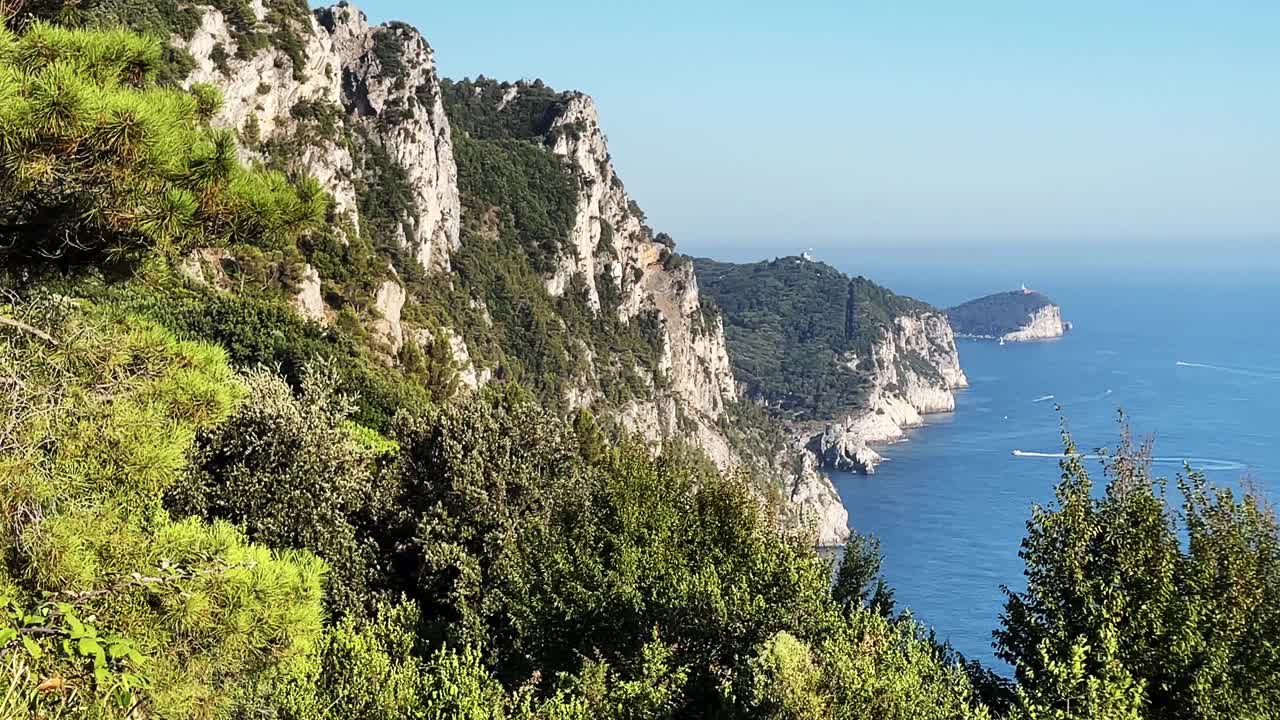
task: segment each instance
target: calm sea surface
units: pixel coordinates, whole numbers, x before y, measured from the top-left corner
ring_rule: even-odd
[[[839,473],[834,479],[856,530],[880,537],[887,575],[899,602],[967,655],[995,665],[990,643],[1003,603],[1000,584],[1022,587],[1022,566],[1017,553],[1032,503],[1049,501],[1059,474],[1055,457],[1014,456],[1012,452],[1060,454],[1059,423],[1064,421],[1081,448],[1113,447],[1118,436],[1117,408],[1123,408],[1136,435],[1155,437],[1156,470],[1172,477],[1185,459],[1215,481],[1234,483],[1247,474],[1275,499],[1280,482],[1280,327],[1280,285],[1271,274],[1216,275],[1101,272],[1012,273],[1007,268],[928,274],[889,264],[868,268],[863,262],[829,260],[843,270],[868,276],[896,290],[942,306],[1025,283],[1052,296],[1077,328],[1061,340],[1016,346],[963,341],[958,349],[972,388],[959,393],[955,413],[931,417],[927,425],[881,451],[889,459],[873,477]]]

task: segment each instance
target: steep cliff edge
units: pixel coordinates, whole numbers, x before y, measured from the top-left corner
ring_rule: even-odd
[[[746,443],[732,410],[740,404],[722,319],[703,300],[692,264],[674,252],[672,238],[651,228],[614,169],[595,103],[584,93],[555,91],[539,82],[449,81],[438,78],[433,51],[417,30],[398,22],[375,26],[347,2],[301,14],[290,0],[260,0],[232,18],[213,6],[191,6],[195,32],[174,33],[172,43],[192,61],[180,84],[208,83],[221,88],[226,100],[212,123],[235,131],[241,157],[294,176],[313,175],[334,198],[325,230],[269,259],[272,277],[300,315],[360,339],[387,368],[432,378],[434,395],[502,380],[526,385],[547,406],[569,415],[588,409],[608,432],[646,439],[655,449],[678,446],[705,456],[721,469],[748,468],[761,492],[783,499],[783,516],[817,523],[823,544],[843,542],[847,521],[831,486],[793,451],[774,452],[768,433]],[[233,249],[193,253],[183,266],[190,277],[219,292],[231,292],[222,267],[240,262]]]
[[[1063,321],[1060,308],[1047,296],[1024,288],[1014,291],[998,293],[973,300],[946,310],[947,315],[957,334],[963,337],[998,340],[1002,342],[1023,342],[1061,337],[1071,327],[1070,323]]]
[[[587,408],[603,421],[657,446],[673,443],[702,453],[722,470],[747,468],[763,493],[778,495],[791,522],[815,524],[821,544],[840,544],[848,538],[846,513],[826,478],[805,466],[798,453],[765,450],[780,437],[766,428],[749,428],[755,434],[747,441],[737,414],[738,394],[721,317],[703,301],[693,264],[674,252],[671,237],[653,231],[614,169],[594,101],[583,93],[555,91],[539,82],[505,83],[482,79],[446,82],[443,91],[455,133],[464,219],[462,249],[456,258],[458,275],[499,320],[484,332],[504,337],[495,355],[495,372],[528,379],[530,357],[518,351],[523,341],[501,318],[503,297],[527,297],[538,323],[560,343],[566,358],[545,358],[558,371],[552,382],[531,381],[548,402],[573,410]],[[493,273],[494,254],[504,255],[509,272]],[[499,244],[506,251],[476,252]]]
[[[704,287],[725,315],[731,356],[746,396],[763,404],[790,428],[796,444],[809,450],[828,469],[872,472],[882,457],[869,445],[901,438],[904,429],[921,424],[923,415],[954,410],[953,390],[967,385],[947,317],[927,304],[896,294],[863,278],[850,278],[830,266],[790,256],[769,262],[741,265],[700,260],[695,263]]]

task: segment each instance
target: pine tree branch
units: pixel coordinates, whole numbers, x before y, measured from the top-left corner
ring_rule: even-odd
[[[55,346],[60,344],[54,337],[32,326],[15,319],[0,316],[0,325],[6,325],[31,334]]]

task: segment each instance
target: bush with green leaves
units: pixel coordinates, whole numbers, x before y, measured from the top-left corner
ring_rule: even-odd
[[[374,465],[378,452],[376,439],[356,436],[348,419],[354,408],[348,399],[337,393],[337,374],[322,364],[308,372],[299,396],[278,376],[266,370],[255,370],[246,377],[247,399],[227,421],[198,435],[185,480],[169,490],[166,504],[174,515],[226,520],[244,528],[249,540],[266,546],[310,551],[330,564],[326,593],[331,611],[360,613],[369,602],[369,584],[374,571],[372,551],[361,542],[361,521],[369,522],[375,500]]]
[[[520,396],[489,392],[403,421],[394,435],[403,453],[392,469],[401,485],[393,504],[399,515],[383,545],[398,550],[387,564],[389,577],[413,580],[399,589],[423,605],[426,637],[482,649],[487,665],[511,692],[532,682],[535,697],[554,698],[558,678],[577,677],[584,657],[604,664],[618,683],[657,679],[640,660],[664,647],[664,665],[681,679],[663,702],[678,716],[748,711],[753,696],[750,658],[780,631],[814,644],[850,622],[830,595],[830,570],[801,538],[782,535],[741,479],[692,471],[682,464],[653,460],[642,446],[624,446],[585,462],[580,454],[581,442],[563,423]],[[954,679],[925,640],[909,647],[913,672],[931,671],[933,680],[912,676],[919,685],[954,681],[957,699],[968,686],[962,670]],[[859,607],[848,610],[855,619],[870,615]]]
[[[209,717],[240,683],[307,647],[320,628],[322,563],[308,555],[247,544],[243,533],[229,524],[172,520],[161,506],[161,495],[178,482],[195,433],[225,420],[244,393],[220,348],[178,340],[158,327],[101,308],[68,306],[63,300],[3,308],[0,338],[0,507],[5,548],[0,566],[0,594],[16,612],[0,621],[0,655],[15,679],[3,707],[16,716],[69,713],[77,717],[122,717],[135,710],[159,717]]]
[[[456,389],[449,367],[438,367],[447,360],[436,356],[422,358],[417,372],[404,373],[375,359],[359,333],[364,331],[358,320],[327,328],[299,316],[280,297],[269,294],[226,293],[203,287],[186,287],[169,273],[163,279],[147,285],[132,283],[124,285],[79,282],[69,285],[68,290],[115,304],[153,320],[181,336],[216,343],[226,349],[233,365],[246,370],[262,367],[275,369],[295,390],[302,387],[308,365],[327,362],[339,375],[338,390],[353,400],[355,408],[351,419],[380,431],[387,431],[395,414],[401,409],[421,406],[432,400],[434,390],[441,401]]]
[[[570,244],[570,233],[574,220],[579,189],[577,179],[567,161],[539,145],[518,140],[492,139],[475,139],[462,134],[455,134],[455,151],[459,175],[459,191],[466,202],[470,213],[479,216],[497,209],[499,228],[504,240],[521,248],[535,272],[545,274],[554,270],[559,254],[574,251]]]

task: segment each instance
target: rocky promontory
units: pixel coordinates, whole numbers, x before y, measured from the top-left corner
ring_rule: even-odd
[[[948,309],[946,314],[957,336],[969,338],[997,340],[1001,342],[1023,342],[1058,338],[1071,328],[1071,324],[1062,319],[1061,308],[1044,294],[1028,289],[1024,286],[1017,290],[998,293],[979,298]]]
[[[760,404],[790,429],[794,446],[809,453],[824,470],[871,473],[883,458],[871,445],[896,440],[909,428],[923,424],[924,414],[954,411],[953,390],[967,385],[948,320],[941,311],[914,299],[897,294],[863,277],[850,277],[831,266],[802,257],[787,257],[761,263],[739,264],[700,260],[694,262],[702,289],[718,306],[724,319],[729,353],[743,396]]]

